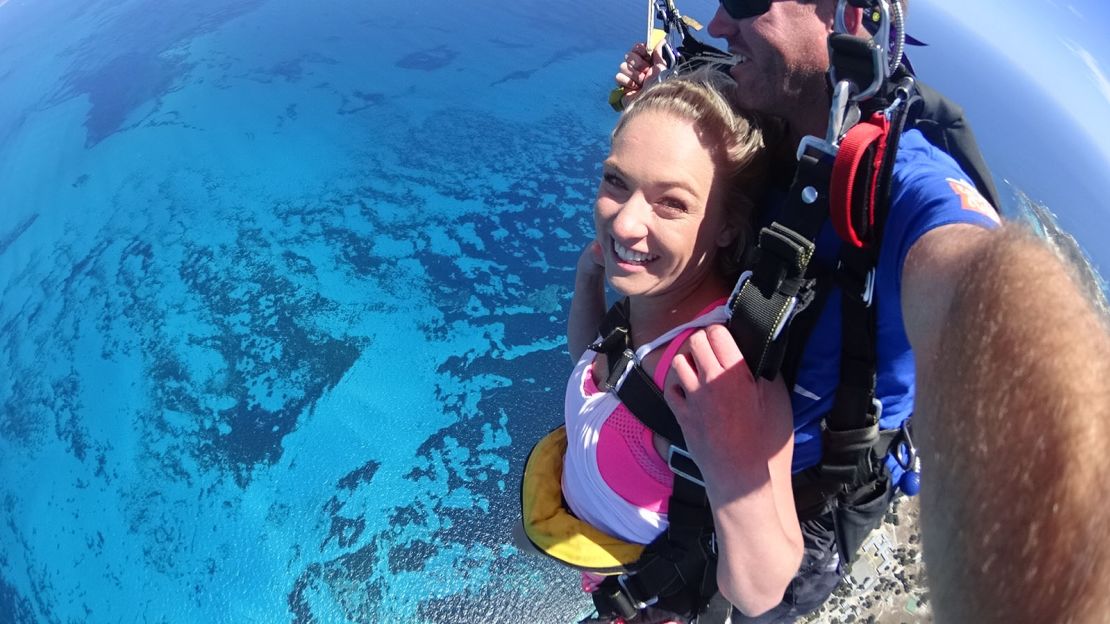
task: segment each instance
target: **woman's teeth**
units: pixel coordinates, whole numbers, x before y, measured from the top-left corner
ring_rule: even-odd
[[[631,250],[614,241],[613,244],[614,251],[620,260],[630,263],[644,264],[655,260],[658,256]]]

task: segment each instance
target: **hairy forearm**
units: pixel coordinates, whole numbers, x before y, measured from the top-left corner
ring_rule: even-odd
[[[567,343],[568,351],[573,362],[577,362],[590,344],[596,339],[598,327],[605,312],[604,273],[579,271],[576,277],[574,291],[567,323]]]
[[[1110,344],[1104,317],[1087,300],[1068,269],[1043,244],[1011,225],[991,237],[967,264],[956,284],[936,350],[927,361],[919,359],[916,431],[926,473],[922,494],[923,545],[938,621],[1012,622],[1101,621],[1110,610],[1110,507],[1105,502],[1105,475],[1110,474]]]

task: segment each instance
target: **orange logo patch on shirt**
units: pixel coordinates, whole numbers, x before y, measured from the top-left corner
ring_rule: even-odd
[[[979,192],[973,185],[964,180],[959,180],[952,178],[945,179],[954,193],[960,196],[963,209],[975,212],[987,217],[996,223],[1000,223],[1000,219],[995,209]]]

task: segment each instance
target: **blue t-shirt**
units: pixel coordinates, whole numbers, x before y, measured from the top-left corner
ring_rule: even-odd
[[[908,130],[902,135],[897,155],[891,189],[891,206],[881,244],[873,299],[877,317],[878,368],[876,393],[883,407],[880,425],[882,429],[896,429],[913,413],[915,369],[912,352],[904,328],[900,294],[902,268],[909,249],[924,233],[941,226],[957,223],[970,223],[992,228],[997,226],[988,203],[979,194],[953,159],[929,143],[918,130]],[[834,288],[823,309],[804,349],[791,397],[795,420],[795,444],[792,467],[795,472],[817,465],[821,455],[820,420],[831,408],[839,381],[841,330],[840,288]],[[834,267],[842,242],[827,222],[817,242],[816,261]],[[887,459],[896,483],[902,471],[893,460]]]

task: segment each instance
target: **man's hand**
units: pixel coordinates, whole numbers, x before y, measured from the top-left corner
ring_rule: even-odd
[[[1046,244],[1013,223],[973,240],[965,234],[916,243],[907,259],[904,280],[907,333],[911,331],[910,305],[925,305],[939,293],[948,297],[934,306],[933,337],[922,333],[931,329],[923,323],[916,335],[930,340],[934,356],[920,361],[914,432],[928,474],[921,491],[921,530],[931,598],[937,622],[1105,622],[1110,609],[1110,513],[1105,502],[1110,458],[1110,332],[1101,311],[1089,301],[1073,272]]]
[[[616,85],[624,89],[624,93],[621,99],[621,104],[626,107],[636,98],[645,85],[667,68],[661,53],[661,46],[657,46],[654,52],[649,53],[644,43],[637,43],[629,50],[620,66],[615,78]]]

